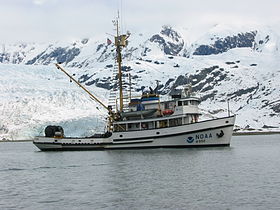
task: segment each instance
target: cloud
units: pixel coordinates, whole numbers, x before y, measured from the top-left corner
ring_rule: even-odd
[[[278,8],[280,8],[280,1],[276,0],[236,0],[234,1],[224,0],[163,0],[92,0],[18,0],[8,1],[0,1],[0,13],[3,18],[0,24],[1,31],[0,36],[1,42],[35,41],[46,42],[52,40],[63,40],[87,37],[93,37],[99,34],[105,35],[106,32],[113,33],[112,19],[116,18],[117,8],[121,10],[123,30],[127,30],[143,32],[157,32],[162,25],[166,24],[174,26],[195,27],[203,27],[208,24],[227,23],[236,24],[257,23],[268,24],[279,21]]]
[[[45,3],[47,1],[45,0],[33,0],[33,3],[37,5],[41,5]]]

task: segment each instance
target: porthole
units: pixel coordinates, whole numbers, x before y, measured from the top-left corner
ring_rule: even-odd
[[[229,123],[229,121],[224,122],[227,123]]]
[[[123,135],[119,135],[119,137],[123,137]]]
[[[156,132],[156,134],[160,134],[160,132]]]

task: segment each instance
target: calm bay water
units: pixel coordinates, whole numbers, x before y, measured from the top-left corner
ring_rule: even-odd
[[[268,209],[280,209],[280,135],[268,135],[264,136],[239,136],[233,137],[231,147],[215,148],[167,149],[95,151],[40,152],[31,142],[13,143],[0,143],[0,209],[121,209]]]

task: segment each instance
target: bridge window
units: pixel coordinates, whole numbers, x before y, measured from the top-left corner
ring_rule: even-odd
[[[198,102],[193,100],[189,102],[191,103],[189,104],[194,105],[198,105]]]
[[[169,122],[169,126],[171,127],[175,126],[182,125],[182,118],[178,118],[174,119],[170,119]]]
[[[140,128],[140,123],[129,123],[128,126],[128,130],[130,131],[135,130],[139,130]]]

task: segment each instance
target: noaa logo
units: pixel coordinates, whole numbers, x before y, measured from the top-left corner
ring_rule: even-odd
[[[195,139],[191,136],[190,136],[185,140],[189,143],[192,143]]]

